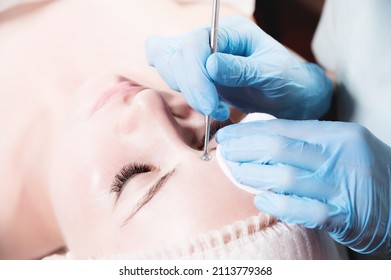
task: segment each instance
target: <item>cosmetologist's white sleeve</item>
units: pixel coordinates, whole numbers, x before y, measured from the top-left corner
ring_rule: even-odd
[[[318,63],[327,69],[335,72],[337,68],[337,31],[336,27],[337,23],[336,20],[337,6],[334,0],[328,0],[325,4],[319,23],[312,42],[312,49],[314,53],[316,59]]]

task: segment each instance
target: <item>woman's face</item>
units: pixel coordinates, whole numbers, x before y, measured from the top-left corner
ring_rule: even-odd
[[[157,248],[162,245],[188,239],[210,230],[214,229],[258,213],[252,202],[252,196],[234,187],[220,170],[215,159],[208,162],[200,160],[204,127],[203,116],[191,109],[179,94],[160,93],[151,89],[144,88],[123,78],[115,76],[103,76],[85,83],[77,93],[71,106],[71,111],[64,125],[59,128],[52,167],[51,194],[54,209],[68,248],[77,257],[91,257],[108,256],[112,254]],[[211,149],[214,156],[213,142]]]

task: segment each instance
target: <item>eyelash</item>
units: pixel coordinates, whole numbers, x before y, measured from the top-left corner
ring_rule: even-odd
[[[114,183],[112,184],[111,191],[116,193],[119,195],[121,192],[127,180],[136,175],[139,174],[151,172],[154,168],[150,165],[146,164],[132,163],[123,167],[121,170],[115,177]]]

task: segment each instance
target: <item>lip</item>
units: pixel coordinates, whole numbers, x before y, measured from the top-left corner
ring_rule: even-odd
[[[146,88],[132,81],[123,81],[119,83],[104,91],[103,93],[98,99],[94,105],[92,109],[91,115],[95,113],[101,109],[109,101],[118,96],[128,95],[132,95],[136,94],[145,89]]]

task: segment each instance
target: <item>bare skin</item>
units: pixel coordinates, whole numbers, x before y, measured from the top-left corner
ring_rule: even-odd
[[[144,56],[144,41],[149,34],[174,35],[210,22],[210,5],[196,4],[190,6],[176,4],[170,1],[116,1],[114,6],[111,1],[68,1],[50,1],[24,5],[0,14],[0,85],[0,128],[2,132],[0,140],[0,259],[29,259],[40,258],[63,247],[71,247],[79,257],[96,256],[115,253],[121,248],[128,250],[144,249],[147,244],[156,244],[161,240],[152,234],[142,242],[137,241],[145,232],[143,221],[155,222],[162,218],[156,216],[156,212],[184,213],[171,222],[176,225],[182,219],[193,219],[179,237],[174,230],[170,238],[186,238],[190,232],[194,235],[255,214],[257,210],[252,204],[252,196],[231,187],[213,161],[208,169],[197,160],[186,159],[187,164],[193,163],[203,175],[209,172],[214,176],[212,181],[205,175],[202,182],[190,184],[182,191],[174,191],[171,187],[168,201],[156,199],[143,208],[125,228],[110,224],[113,219],[108,210],[113,208],[113,194],[106,190],[107,208],[102,207],[94,197],[93,186],[108,184],[117,170],[125,162],[134,160],[130,151],[128,158],[120,158],[126,151],[127,143],[137,144],[142,139],[120,142],[126,146],[113,145],[117,151],[100,157],[102,150],[115,140],[116,136],[96,147],[90,166],[103,159],[108,161],[97,169],[87,171],[73,162],[80,163],[86,148],[77,141],[87,130],[82,121],[76,117],[104,92],[127,76],[146,87],[168,92],[161,97],[156,91],[144,91],[137,101],[150,100],[149,106],[160,106],[156,111],[168,120],[160,134],[163,151],[170,151],[169,143],[177,143],[173,152],[192,157],[199,154],[192,142],[192,137],[199,139],[202,129],[202,117],[185,106],[179,95],[171,96],[170,91],[155,71],[147,65]],[[124,120],[118,113],[129,110],[130,103],[119,100],[104,110],[109,110],[99,123],[92,126],[92,130],[102,127],[115,126]],[[184,165],[182,174],[178,171],[171,184],[178,186],[190,175],[190,165]],[[96,239],[88,243],[87,235],[78,238],[86,229],[81,225],[88,225],[95,229]],[[94,140],[110,134],[101,129],[93,135],[85,136],[93,144]],[[145,129],[134,134],[147,139],[145,145],[155,146]],[[114,240],[121,237],[121,244],[111,242],[104,248],[97,248],[96,244],[104,240]],[[105,173],[105,168],[109,170],[96,185],[89,183],[97,172]],[[222,9],[222,16],[237,14],[234,10],[227,7]],[[166,166],[175,166],[184,159],[178,156],[175,162],[160,164]],[[235,201],[240,207],[235,211],[227,211]],[[97,76],[91,86],[86,86],[85,81]],[[195,195],[194,189],[200,186],[204,188]],[[140,120],[133,120],[142,123],[144,112],[140,112]],[[104,72],[120,74],[99,76]],[[205,182],[213,182],[214,188],[210,188]],[[157,131],[149,121],[150,131]],[[116,217],[126,216],[126,209]],[[216,214],[214,219],[204,219],[212,214]],[[105,231],[107,225],[112,226],[112,231]],[[178,110],[187,114],[178,114],[171,110]],[[78,121],[69,122],[68,116]],[[120,110],[109,109],[118,106]]]

